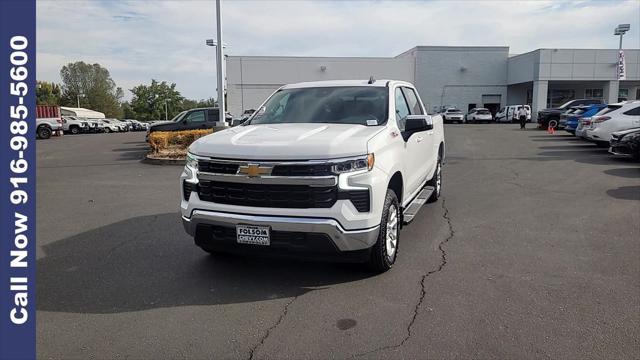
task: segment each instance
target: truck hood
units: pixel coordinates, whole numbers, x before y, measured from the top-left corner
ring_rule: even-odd
[[[160,131],[166,126],[162,126],[165,125],[174,124],[174,122],[172,121],[159,121],[161,122],[157,122],[149,126],[152,131]]]
[[[266,124],[239,126],[213,133],[197,140],[190,147],[188,151],[196,155],[223,158],[249,160],[318,160],[362,155],[367,153],[367,141],[384,128],[380,126],[369,126],[346,124],[298,123],[284,123],[282,124]]]

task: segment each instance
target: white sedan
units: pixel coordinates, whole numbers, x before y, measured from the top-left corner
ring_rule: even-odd
[[[592,117],[590,125],[586,128],[585,137],[589,140],[594,142],[600,146],[608,146],[613,132],[624,130],[637,127],[640,127],[640,100],[633,100],[614,104],[610,104]]]
[[[469,123],[475,123],[488,122],[486,123],[493,121],[493,117],[491,113],[488,109],[484,108],[473,108],[465,117],[465,121]]]

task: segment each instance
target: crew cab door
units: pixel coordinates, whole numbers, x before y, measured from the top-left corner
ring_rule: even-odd
[[[398,86],[394,91],[395,110],[396,122],[404,140],[403,169],[403,173],[406,179],[406,190],[405,194],[409,196],[413,194],[417,191],[422,183],[426,178],[426,174],[430,160],[428,154],[429,131],[415,132],[409,135],[405,131],[406,118],[414,112],[423,112],[422,108],[417,100],[413,107],[408,104],[412,103],[405,98],[405,93],[409,94],[413,93],[414,98],[416,93],[411,89]]]
[[[430,130],[417,133],[418,136],[417,141],[419,145],[419,153],[415,155],[421,159],[420,173],[418,176],[418,186],[427,181],[429,176],[435,169],[437,158],[437,148],[439,145],[434,138],[434,131],[433,128]],[[403,93],[408,104],[411,115],[425,115],[426,113],[422,106],[414,89],[407,87],[401,87]]]

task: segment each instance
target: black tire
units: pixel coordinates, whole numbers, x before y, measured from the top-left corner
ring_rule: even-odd
[[[105,133],[110,133],[111,131],[111,129],[107,127],[105,127],[104,130]]]
[[[368,264],[370,269],[375,272],[380,273],[388,271],[394,264],[397,258],[400,232],[401,218],[400,209],[397,196],[393,190],[388,189],[385,197],[384,208],[381,219],[380,229],[376,243],[372,248],[371,256]],[[396,240],[393,254],[389,255],[387,249],[387,228],[390,214],[392,208],[395,208],[396,215]]]
[[[442,157],[439,153],[436,166],[436,170],[432,178],[427,182],[427,186],[431,186],[435,188],[435,189],[427,201],[430,203],[436,202],[439,198],[441,194],[442,186]]]
[[[37,134],[38,138],[43,139],[48,139],[50,138],[52,134],[52,130],[49,127],[45,126],[39,126],[37,130]]]
[[[70,133],[76,135],[80,133],[80,130],[78,126],[71,126],[69,129]]]

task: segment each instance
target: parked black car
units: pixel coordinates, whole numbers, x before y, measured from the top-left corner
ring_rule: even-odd
[[[182,112],[169,121],[158,122],[149,127],[149,133],[156,131],[175,131],[186,130],[209,129],[222,126],[224,125],[218,124],[219,116],[219,108],[196,108],[188,110]],[[227,123],[231,122],[232,117],[227,114],[225,118]]]
[[[556,108],[552,108],[544,109],[538,112],[537,123],[538,121],[538,127],[542,129],[547,129],[550,122],[555,121],[553,124],[557,127],[559,123],[561,114],[570,108],[583,105],[601,104],[604,102],[600,99],[575,99],[567,102]]]
[[[640,128],[634,128],[636,129],[631,129],[613,133],[610,142],[610,147],[609,152],[615,155],[628,157],[632,157],[635,161],[640,161]]]

